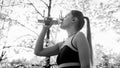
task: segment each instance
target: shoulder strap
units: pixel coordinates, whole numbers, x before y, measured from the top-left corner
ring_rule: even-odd
[[[71,40],[71,44],[73,48],[77,50],[77,46],[76,48],[74,44],[73,43],[73,42],[75,35],[74,35]]]

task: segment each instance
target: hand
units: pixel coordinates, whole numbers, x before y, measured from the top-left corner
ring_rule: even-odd
[[[53,23],[52,22],[52,18],[46,18],[44,19],[45,25],[45,27],[49,27],[50,28],[51,27]]]

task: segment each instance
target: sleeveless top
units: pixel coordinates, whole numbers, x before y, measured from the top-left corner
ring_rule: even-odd
[[[74,37],[73,35],[72,37],[68,38],[63,44],[60,49],[57,59],[57,63],[59,67],[60,68],[80,68],[79,54],[78,53],[77,48],[73,45],[72,41]]]

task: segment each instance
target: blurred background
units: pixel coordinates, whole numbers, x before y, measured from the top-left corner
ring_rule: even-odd
[[[46,4],[48,4],[50,0],[0,0],[0,68],[13,68],[17,66],[25,68],[31,68],[36,67],[34,68],[42,67],[46,63],[45,61],[45,57],[39,56],[34,55],[34,49],[36,41],[41,31],[43,23],[42,22],[38,22],[38,20],[44,20],[44,17],[47,17],[48,8],[47,8]],[[52,0],[51,13],[51,17],[55,20],[59,19],[59,18],[62,14],[63,18],[70,10],[74,9],[82,11],[84,15],[85,16],[89,17],[91,26],[92,37],[92,41],[94,56],[94,68],[120,68],[120,0]],[[56,24],[51,27],[50,37],[50,41],[49,46],[53,46],[53,42],[56,43],[66,39],[67,35],[65,31],[59,28],[59,25]],[[52,64],[56,64],[56,56],[52,56],[50,62]],[[86,35],[86,24],[82,30]]]

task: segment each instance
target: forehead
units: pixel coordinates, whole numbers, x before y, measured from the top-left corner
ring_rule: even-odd
[[[67,15],[66,13],[66,16],[72,16],[71,12],[70,11]]]

